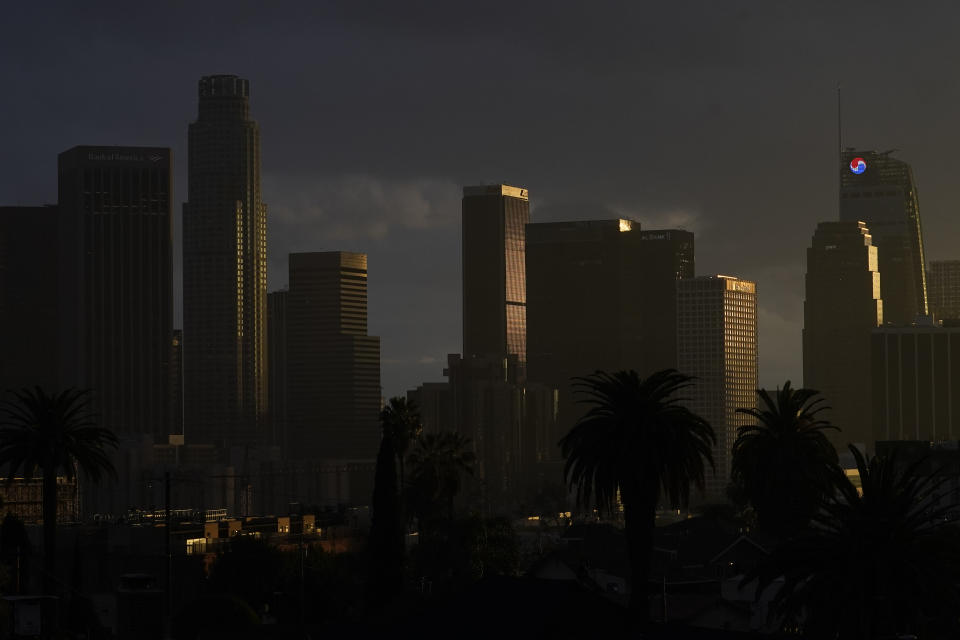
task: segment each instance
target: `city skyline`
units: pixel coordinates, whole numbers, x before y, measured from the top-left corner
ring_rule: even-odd
[[[216,47],[202,46],[215,6],[192,11],[105,12],[97,18],[63,5],[64,24],[84,26],[67,32],[45,12],[17,6],[10,24],[23,24],[0,45],[30,64],[0,68],[0,79],[26,97],[12,108],[5,134],[13,152],[0,168],[0,190],[7,205],[55,202],[51,157],[74,144],[97,143],[170,146],[173,150],[176,251],[181,250],[179,204],[186,200],[186,129],[195,111],[195,78],[214,72],[235,73],[252,81],[264,140],[264,200],[270,202],[269,291],[285,285],[286,255],[297,251],[342,249],[370,255],[371,334],[382,335],[384,396],[395,395],[425,380],[440,380],[446,354],[460,351],[459,195],[462,185],[504,181],[529,187],[532,222],[631,217],[645,228],[683,227],[697,233],[700,272],[733,272],[759,282],[760,384],[770,386],[800,380],[804,250],[815,223],[836,217],[835,83],[844,86],[844,143],[861,148],[899,148],[898,156],[911,164],[921,189],[927,260],[952,259],[951,242],[960,232],[953,205],[949,123],[957,96],[942,80],[942,62],[956,49],[950,38],[937,38],[955,14],[945,9],[911,15],[911,35],[905,39],[892,5],[879,4],[867,15],[850,7],[795,15],[780,7],[708,8],[692,13],[658,6],[651,22],[601,5],[586,16],[565,5],[548,17],[528,6],[511,7],[511,26],[482,15],[464,21],[456,8],[439,8],[421,22],[385,6],[368,16],[337,6],[292,17],[268,10],[235,16]],[[287,26],[268,60],[245,46],[268,18]],[[149,75],[127,72],[150,61],[140,43],[162,45],[176,39],[175,53]],[[35,31],[59,38],[85,55],[56,57],[22,36]],[[525,44],[489,51],[502,29],[517,34],[527,24]],[[666,22],[684,27],[667,39],[647,25]],[[119,70],[92,80],[77,70],[89,66]],[[424,92],[405,92],[432,77],[451,79]],[[870,49],[873,62],[867,69],[853,53]],[[478,61],[468,56],[471,41],[488,53]],[[877,51],[869,43],[885,36],[896,44]],[[501,107],[481,95],[511,95]],[[771,238],[770,246],[751,246],[756,236]],[[174,327],[181,327],[178,284]],[[907,68],[902,62],[904,50],[918,63]],[[62,78],[54,87],[34,78]],[[84,33],[110,34],[111,38],[87,38]],[[383,34],[393,53],[384,57]],[[771,47],[781,40],[801,47]],[[656,60],[672,73],[659,75]],[[77,100],[57,99],[65,91]],[[318,28],[331,37],[314,38]]]

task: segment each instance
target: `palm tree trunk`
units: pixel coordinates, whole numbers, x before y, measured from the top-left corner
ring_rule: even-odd
[[[43,516],[43,543],[44,551],[43,560],[44,574],[43,581],[45,595],[54,595],[55,587],[56,553],[57,482],[56,469],[51,464],[49,468],[43,468],[42,506]]]
[[[624,498],[624,518],[630,568],[631,587],[630,591],[629,608],[632,623],[637,626],[644,627],[648,624],[650,616],[648,579],[650,574],[656,504],[634,504]]]

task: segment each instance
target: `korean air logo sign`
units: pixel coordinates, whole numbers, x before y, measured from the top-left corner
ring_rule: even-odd
[[[851,160],[850,165],[850,169],[852,173],[859,175],[865,172],[866,168],[866,163],[862,157],[856,157]]]

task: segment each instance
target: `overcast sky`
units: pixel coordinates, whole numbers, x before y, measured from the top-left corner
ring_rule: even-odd
[[[0,204],[42,204],[56,201],[56,153],[78,144],[167,145],[174,151],[177,240],[186,188],[186,133],[197,111],[197,81],[202,74],[231,73],[250,79],[252,114],[261,126],[264,201],[268,204],[270,291],[286,284],[286,255],[292,251],[345,250],[369,253],[370,332],[382,336],[384,395],[396,395],[424,380],[440,380],[445,354],[461,351],[460,186],[501,181],[529,188],[534,222],[628,216],[649,228],[676,226],[696,232],[698,274],[732,274],[759,282],[761,385],[800,380],[804,253],[818,221],[836,218],[836,83],[843,84],[845,145],[896,150],[916,171],[928,259],[960,258],[960,224],[955,203],[960,96],[958,77],[960,7],[953,2],[848,2],[481,2],[351,2],[341,3],[171,2],[13,2],[5,4],[0,25]]]

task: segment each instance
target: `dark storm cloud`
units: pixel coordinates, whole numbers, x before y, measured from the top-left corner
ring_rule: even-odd
[[[0,202],[29,203],[55,200],[55,153],[76,144],[163,144],[175,149],[177,201],[185,199],[186,126],[196,115],[196,79],[207,73],[237,73],[251,79],[253,113],[262,129],[264,197],[269,207],[270,288],[283,285],[288,251],[352,249],[370,253],[371,332],[383,336],[384,393],[395,394],[425,378],[437,379],[446,353],[459,349],[459,186],[501,180],[529,187],[535,221],[630,216],[649,226],[680,226],[696,231],[698,273],[731,273],[759,282],[761,382],[771,384],[800,377],[804,252],[817,221],[835,217],[836,81],[844,83],[845,141],[854,146],[901,149],[898,156],[912,163],[918,179],[929,258],[959,257],[953,181],[959,92],[952,68],[960,49],[953,35],[959,12],[950,4],[712,2],[661,3],[465,3],[443,2],[245,3],[71,3],[9,6],[0,27],[0,79],[5,151],[0,157]]]

